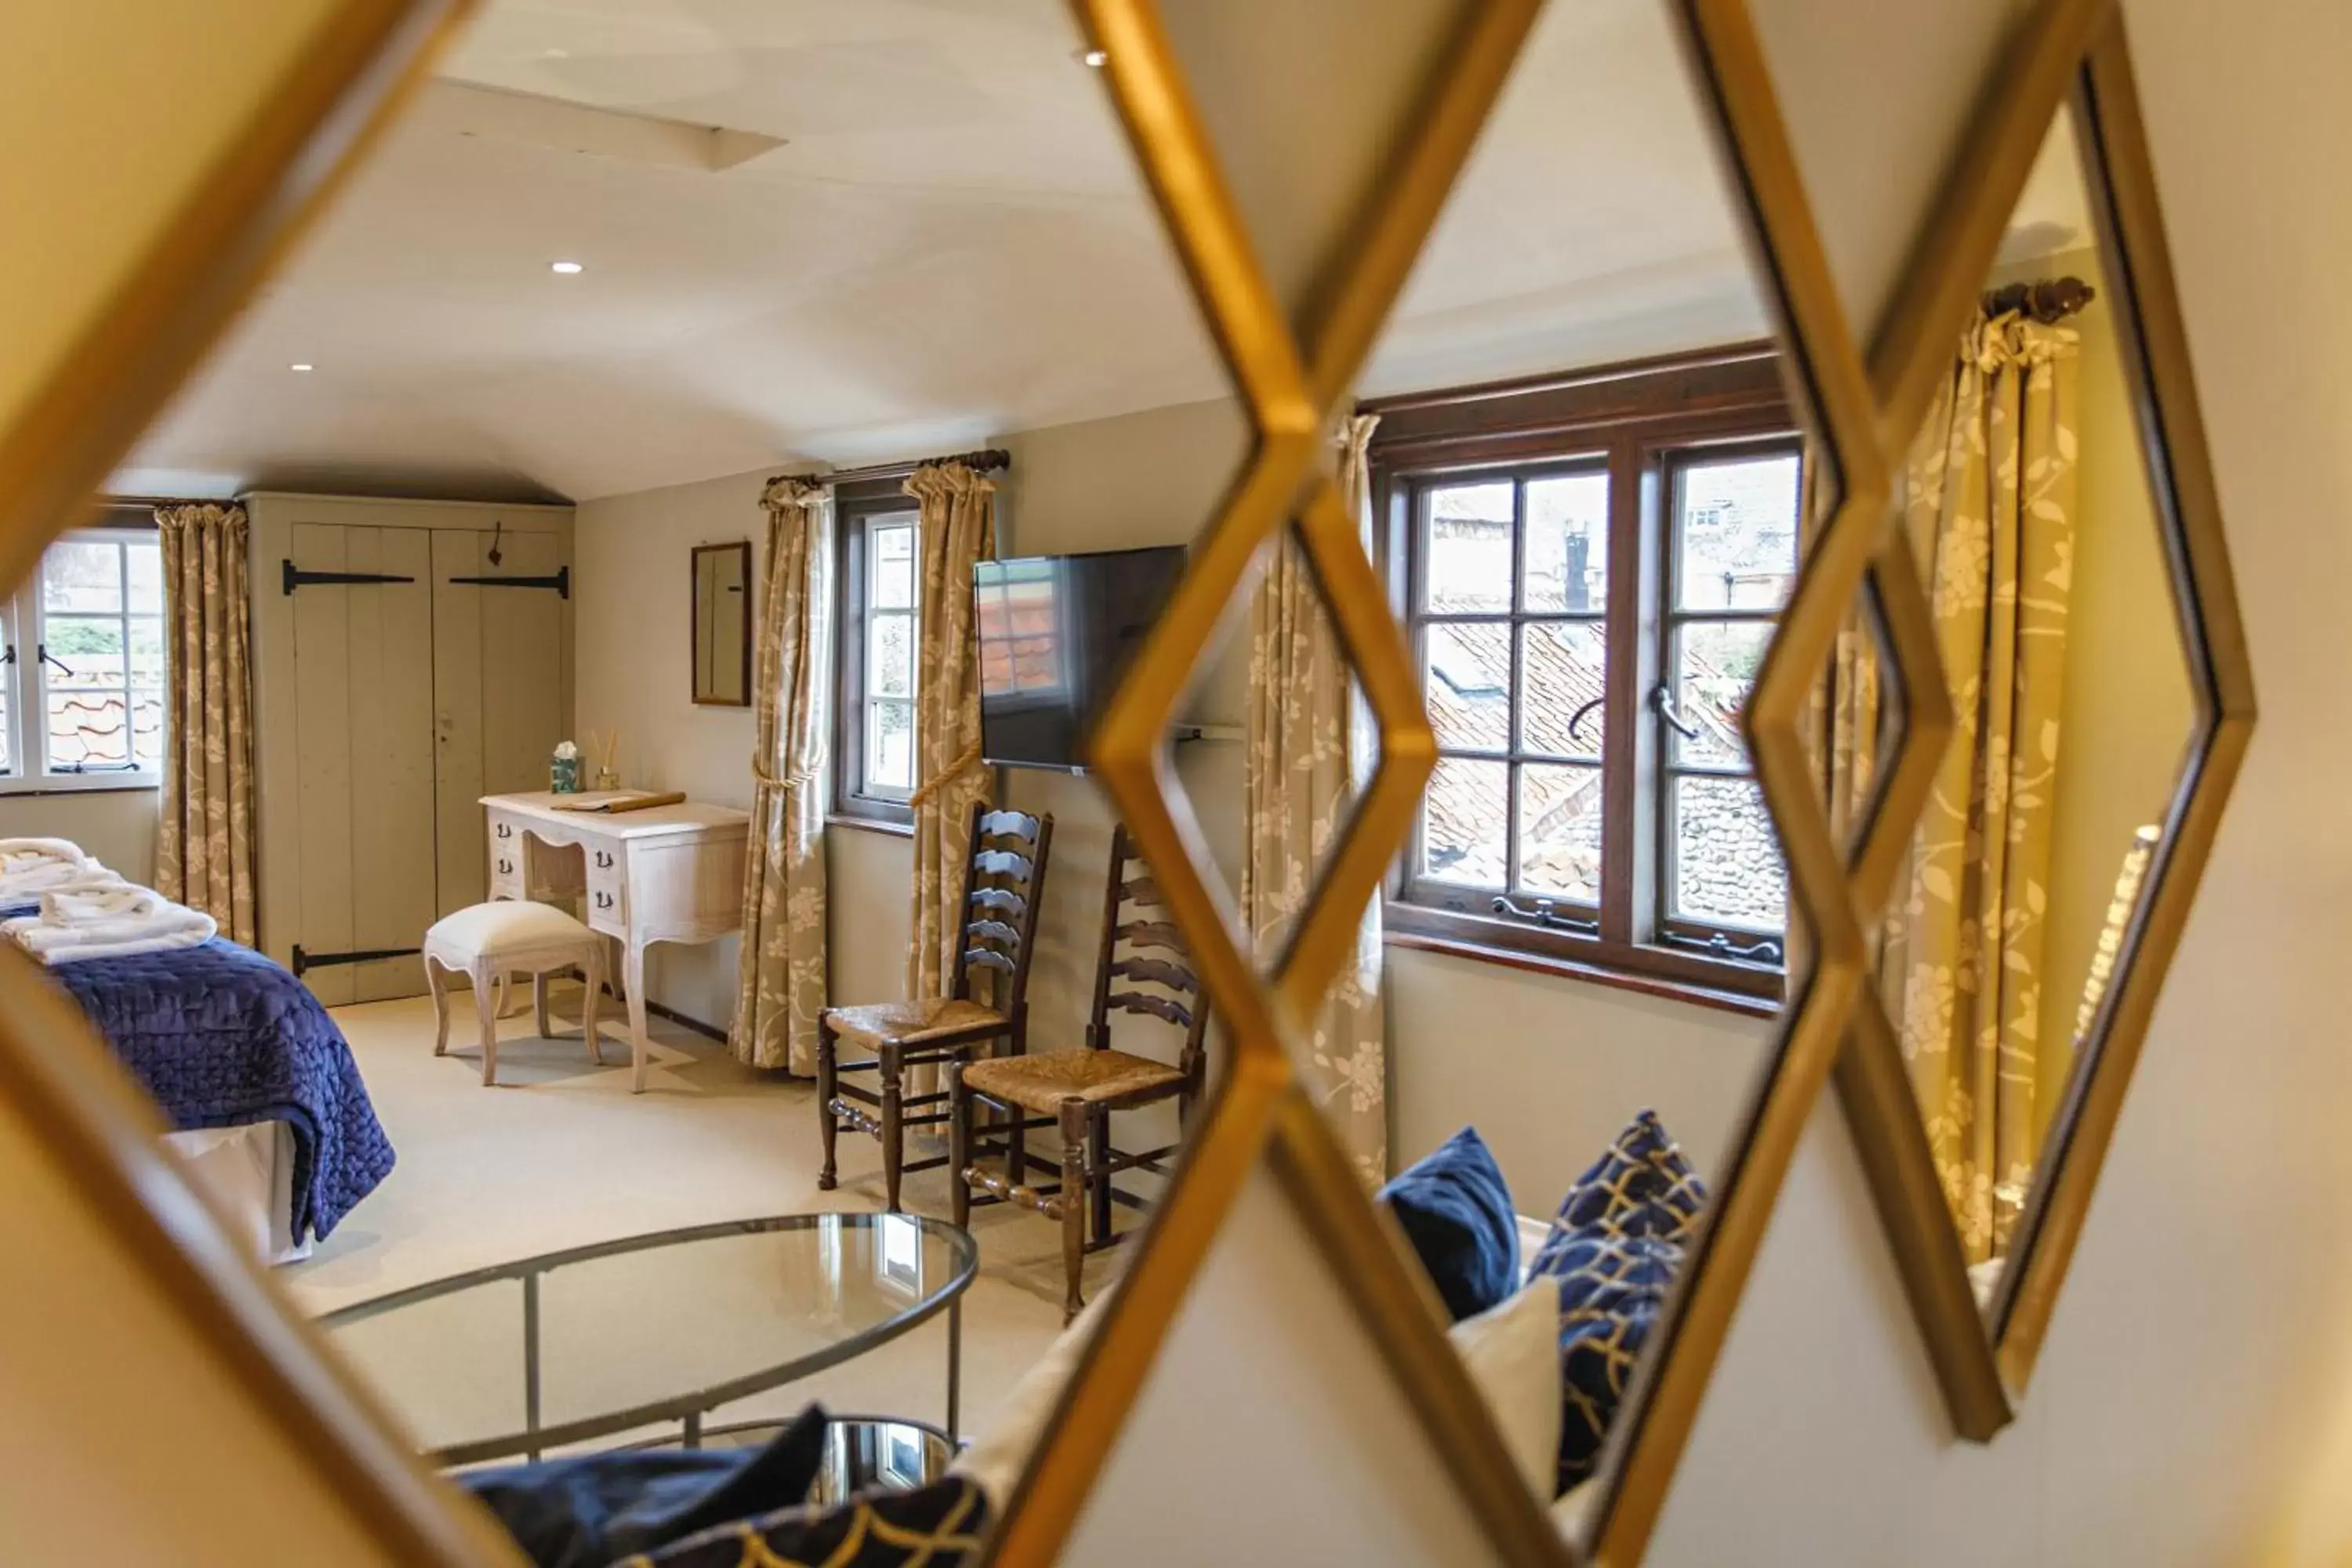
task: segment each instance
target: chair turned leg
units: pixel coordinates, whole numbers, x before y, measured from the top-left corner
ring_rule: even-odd
[[[835,1163],[837,1126],[831,1106],[837,1088],[837,1039],[831,1024],[821,1016],[819,1023],[816,1060],[816,1097],[820,1118],[822,1163],[816,1184],[820,1190],[835,1190],[837,1181]]]
[[[1016,1104],[1009,1108],[1010,1117],[1006,1140],[1006,1172],[1008,1183],[1017,1186],[1026,1182],[1026,1163],[1025,1139],[1027,1112]]]
[[[1085,1228],[1088,1190],[1087,1153],[1088,1110],[1085,1102],[1073,1097],[1061,1101],[1058,1120],[1063,1149],[1060,1201],[1063,1226],[1063,1248],[1066,1275],[1065,1325],[1074,1320],[1085,1303],[1079,1286],[1085,1250]]]
[[[550,974],[545,971],[531,975],[536,1031],[541,1039],[553,1038],[549,1003]]]
[[[886,1043],[879,1047],[880,1089],[880,1138],[882,1142],[887,1211],[901,1212],[900,1191],[904,1160],[902,1115],[903,1073],[899,1047]]]
[[[946,1066],[950,1100],[950,1144],[948,1168],[950,1179],[951,1219],[958,1227],[968,1227],[971,1207],[971,1189],[965,1174],[971,1161],[972,1128],[972,1096],[962,1081],[963,1063],[952,1061]]]
[[[498,979],[487,965],[479,965],[472,971],[473,988],[476,996],[481,1037],[482,1066],[481,1082],[486,1088],[494,1085],[496,1069],[498,1005],[494,994]]]
[[[427,956],[424,961],[424,968],[436,1011],[436,1038],[434,1054],[437,1057],[446,1055],[447,1051],[449,1029],[448,989],[446,973],[436,959]]]
[[[601,1065],[602,1061],[597,1023],[601,990],[603,984],[601,943],[589,947],[583,968],[584,988],[582,1014],[583,1038],[593,1064]]]

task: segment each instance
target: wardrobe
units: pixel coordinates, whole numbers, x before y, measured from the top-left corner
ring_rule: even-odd
[[[483,795],[547,788],[549,753],[569,734],[572,707],[571,508],[258,493],[249,497],[261,946],[331,1005],[419,994],[426,989],[416,952],[426,927],[441,915],[484,900],[487,887]]]

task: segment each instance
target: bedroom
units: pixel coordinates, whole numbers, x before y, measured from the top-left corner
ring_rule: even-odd
[[[997,765],[1023,655],[992,666],[976,568],[1194,543],[1254,451],[1211,333],[1121,125],[1116,62],[1056,7],[490,5],[107,484],[107,511],[54,549],[9,611],[11,761],[0,838],[73,844],[133,890],[21,883],[37,941],[152,885],[274,960],[263,973],[331,1031],[397,1158],[322,1207],[320,1113],[174,1105],[117,973],[53,966],[184,1131],[262,1128],[230,1193],[286,1297],[318,1319],[414,1443],[449,1464],[775,1425],[811,1401],[904,1419],[834,1424],[842,1476],[931,1481],[964,1436],[994,1452],[1001,1509],[1074,1311],[1109,1298],[1136,1248],[1110,1244],[1160,1209],[1160,1157],[1082,1206],[1106,1150],[1100,1118],[980,1062],[992,1040],[1044,1057],[1090,1044],[1109,978],[1144,979],[1165,1026],[1127,1015],[1116,1042],[1140,1054],[1109,1142],[1181,1148],[1178,1104],[1222,1103],[1234,1041],[1222,1012],[1202,1051],[1198,900],[1222,900],[1271,963],[1370,742],[1294,553],[1173,702],[1153,747],[1223,888],[1180,886],[1175,839],[1108,764],[1092,775]],[[1836,530],[1839,456],[1665,8],[1544,8],[1392,313],[1354,350],[1345,439],[1318,458],[1364,531],[1414,701],[1435,727],[1374,925],[1307,945],[1351,978],[1312,990],[1291,1071],[1457,1319],[1578,1238],[1563,1213],[1612,1148],[1665,1175],[1675,1200],[1643,1222],[1706,1247],[1706,1201],[1789,1156],[1807,937],[1763,805],[1751,693],[1819,541]],[[1820,692],[1830,817],[1862,847],[1906,702],[1904,637],[2014,679],[1956,677],[1949,778],[1900,780],[1953,814],[1872,857],[1895,910],[1867,988],[1909,1063],[1927,1155],[1997,1348],[2038,1250],[2044,1141],[2070,1138],[2116,1012],[2104,985],[2153,905],[2134,884],[2209,734],[2208,627],[2174,621],[2171,514],[2140,459],[2135,301],[2103,255],[2077,137],[2062,116],[1999,225],[1924,433],[1892,458],[1917,577],[1858,599]],[[1647,1452],[1603,1452],[1620,1400],[1646,1410],[1630,1352],[1583,1408],[1584,1448],[1521,1467],[1575,1540],[1619,1539],[1659,1471]],[[1412,1179],[1474,1185],[1493,1163],[1488,1279],[1466,1297],[1407,1215]],[[1282,298],[1327,266],[1271,157],[1226,169]],[[1023,996],[935,1075],[937,997],[968,950],[1008,953]],[[1965,458],[1986,430],[2056,433],[2070,494],[2001,489]],[[967,928],[966,807],[986,793],[998,879]],[[1955,620],[2020,601],[2001,570],[2079,580],[2021,617]],[[251,725],[249,780],[186,737]],[[903,1094],[827,1058],[917,1055]],[[1406,71],[1429,35],[1363,45],[1362,73]],[[2063,727],[2070,763],[2046,777],[2007,761]],[[1381,143],[1352,143],[1321,172],[1359,187]],[[678,796],[643,811],[555,814],[614,793]],[[1981,500],[2011,541],[1980,561],[1966,536]],[[579,951],[542,961],[507,942],[520,921]],[[1193,17],[1176,38],[1202,63],[1234,39]],[[1127,615],[1105,675],[1156,623]]]

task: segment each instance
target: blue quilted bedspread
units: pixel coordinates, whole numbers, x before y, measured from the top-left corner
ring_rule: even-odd
[[[292,1238],[324,1237],[392,1169],[395,1155],[375,1115],[349,1046],[321,1005],[287,969],[250,949],[217,937],[195,947],[58,964],[47,972],[71,994],[118,1054],[183,1131],[279,1119],[290,1124],[294,1145]]]

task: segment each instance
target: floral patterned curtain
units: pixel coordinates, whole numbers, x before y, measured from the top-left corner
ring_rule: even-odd
[[[2063,1088],[2045,1081],[2037,1036],[2052,820],[2063,706],[2063,666],[2077,492],[2075,330],[2010,312],[1977,321],[1964,337],[1953,373],[1910,454],[1905,475],[1905,521],[1931,574],[1932,612],[1958,721],[1888,920],[1879,975],[1911,1072],[1942,1183],[1971,1263],[2002,1255],[2038,1158],[2036,1099]]]
[[[918,500],[920,564],[919,669],[914,739],[918,786],[910,799],[914,821],[912,931],[906,993],[911,999],[941,996],[952,975],[963,914],[959,906],[972,805],[989,794],[992,776],[981,762],[980,689],[972,579],[973,564],[995,553],[994,483],[960,461],[922,465],[905,482],[904,490]],[[935,1069],[910,1071],[906,1091],[914,1095],[935,1091]]]
[[[1322,605],[1310,564],[1295,538],[1286,533],[1273,565],[1253,598],[1245,788],[1245,845],[1240,889],[1241,907],[1262,959],[1278,952],[1310,891],[1326,849],[1345,824],[1364,770],[1370,725],[1359,707],[1344,650]],[[1310,1030],[1301,1077],[1350,1151],[1368,1184],[1385,1179],[1387,1153],[1380,909],[1376,899],[1360,929],[1355,964],[1343,971]],[[1360,519],[1370,521],[1368,447],[1378,416],[1349,416],[1338,437],[1342,500]]]
[[[168,898],[211,914],[232,940],[249,946],[257,942],[257,868],[253,826],[255,809],[247,512],[239,504],[186,503],[156,508],[163,569],[167,676],[166,742],[154,886]]]
[[[754,785],[747,855],[739,979],[730,1047],[745,1064],[805,1074],[814,1071],[817,1018],[827,999],[825,868],[823,836],[825,803],[833,579],[832,507],[829,489],[815,481],[788,477],[772,481],[761,499],[768,516],[765,574],[757,607],[753,702],[755,724]]]

